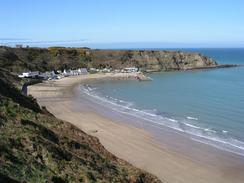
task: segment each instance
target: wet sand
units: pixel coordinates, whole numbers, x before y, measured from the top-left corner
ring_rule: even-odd
[[[87,133],[97,137],[107,150],[119,157],[129,162],[135,166],[143,169],[155,175],[165,182],[176,183],[225,183],[229,182],[244,183],[244,162],[242,157],[234,156],[230,154],[222,152],[214,148],[210,148],[203,144],[194,142],[191,148],[186,148],[185,153],[181,153],[177,147],[183,146],[186,142],[183,136],[165,128],[157,132],[160,129],[156,127],[144,126],[144,130],[137,124],[131,124],[130,120],[127,121],[125,117],[117,121],[108,118],[93,110],[91,108],[83,98],[78,98],[75,93],[75,89],[78,84],[96,80],[107,79],[115,80],[130,79],[134,79],[133,75],[129,76],[125,74],[94,74],[90,75],[65,78],[57,81],[49,81],[28,87],[28,93],[33,95],[41,106],[46,106],[49,111],[59,118],[67,121],[75,125]],[[159,141],[156,139],[163,139],[165,140]],[[159,134],[155,137],[153,134]]]

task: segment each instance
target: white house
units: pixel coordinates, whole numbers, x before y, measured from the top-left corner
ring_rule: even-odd
[[[111,72],[111,69],[105,68],[101,70],[103,71],[102,72],[108,73]]]
[[[125,68],[121,71],[123,72],[128,73],[138,72],[139,70],[139,68],[135,67],[127,67],[129,68]]]
[[[21,78],[28,77],[29,77],[30,72],[24,72],[20,75],[17,76]]]
[[[23,78],[31,78],[29,77],[33,78],[38,77],[40,73],[39,71],[35,71],[31,72],[24,72],[20,75],[18,75],[18,77]]]
[[[88,74],[87,68],[79,68],[78,71],[78,73],[84,75]]]
[[[30,77],[34,78],[39,76],[40,72],[38,71],[32,71],[34,72],[30,72],[29,77]]]

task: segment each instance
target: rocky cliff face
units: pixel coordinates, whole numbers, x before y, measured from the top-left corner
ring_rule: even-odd
[[[121,68],[134,66],[139,68],[144,71],[162,71],[183,70],[205,68],[217,67],[217,63],[213,60],[198,53],[189,53],[173,51],[155,51],[133,50],[93,50],[85,48],[50,48],[46,49],[34,48],[25,48],[17,49],[19,48],[0,47],[0,66],[8,69],[14,72],[18,72],[30,70],[37,70],[41,71],[57,69],[65,69],[81,67],[89,67],[104,68],[106,67],[116,69],[121,69]]]
[[[165,71],[180,70],[184,70],[204,68],[213,67],[217,66],[217,63],[212,59],[202,55],[198,53],[190,53],[171,51],[127,51],[95,50],[93,51],[94,59],[93,64],[97,67],[102,64],[105,66],[110,66],[113,68],[121,68],[135,66],[140,68],[144,71]]]

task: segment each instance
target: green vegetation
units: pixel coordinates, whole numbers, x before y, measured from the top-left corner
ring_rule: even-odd
[[[40,108],[36,101],[33,97],[22,95],[20,89],[24,83],[33,84],[40,81],[23,79],[17,78],[16,73],[27,71],[45,71],[69,69],[83,67],[107,68],[120,69],[126,67],[135,66],[147,71],[157,71],[182,70],[196,68],[202,68],[213,67],[217,65],[213,60],[196,53],[190,53],[159,51],[93,50],[86,48],[74,48],[52,47],[47,49],[37,48],[13,48],[0,46],[0,182],[14,183],[27,182],[46,182],[62,183],[73,182],[108,182],[143,183],[160,182],[157,178],[143,171],[132,166],[124,161],[117,158],[106,150],[100,143],[98,139],[85,133],[69,123],[57,119],[44,108]]]
[[[25,71],[35,71],[37,70],[42,72],[47,71],[56,70],[71,69],[85,67],[105,68],[120,69],[133,66],[138,67],[145,71],[162,71],[183,70],[199,68],[205,68],[217,66],[217,63],[211,59],[196,53],[184,53],[176,51],[166,51],[122,50],[93,50],[86,48],[74,48],[52,47],[47,49],[37,48],[21,48],[0,47],[0,67],[5,68],[13,72],[19,73]]]
[[[33,71],[37,70],[43,72],[45,71],[69,69],[83,67],[88,67],[88,66],[92,59],[92,54],[89,54],[88,49],[69,49],[54,47],[48,49],[34,48],[21,48],[23,49],[4,47],[0,47],[0,68],[6,68],[12,72],[21,73],[19,72],[29,71],[29,70]]]
[[[147,173],[132,166],[124,161],[117,158],[106,150],[100,143],[98,139],[85,133],[69,123],[57,119],[45,109],[40,108],[33,97],[22,95],[18,89],[22,81],[6,70],[0,69],[0,182],[16,183],[25,182],[41,183],[52,182],[56,183],[79,182],[135,182],[139,183],[148,182],[160,182],[157,178]],[[34,53],[32,56],[37,57]]]
[[[157,71],[184,70],[189,69],[214,67],[218,64],[211,59],[196,53],[190,53],[159,51],[105,50],[93,50],[86,48],[74,48],[52,47],[47,49],[37,48],[13,48],[0,46],[0,182],[16,183],[23,182],[46,182],[62,183],[71,182],[123,182],[127,183],[160,182],[157,178],[147,173],[132,166],[124,161],[117,158],[106,150],[100,143],[97,138],[88,135],[74,126],[68,123],[57,119],[44,108],[40,108],[36,101],[33,97],[22,95],[20,89],[24,83],[32,84],[38,82],[33,80],[21,79],[16,76],[16,73],[27,71],[45,71],[69,69],[83,67],[108,68],[119,69],[132,66],[140,67],[143,71]]]

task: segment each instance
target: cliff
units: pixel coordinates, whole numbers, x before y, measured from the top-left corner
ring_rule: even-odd
[[[124,161],[116,157],[110,153],[102,146],[97,138],[88,135],[74,126],[67,122],[62,121],[56,118],[45,109],[39,107],[35,100],[31,97],[22,95],[17,88],[21,81],[17,77],[6,70],[0,69],[0,182],[16,183],[27,182],[51,182],[55,183],[82,182],[113,182],[136,183],[149,183],[153,182],[157,183],[161,182],[157,178],[141,170],[136,168]]]
[[[218,67],[218,64],[214,60],[198,53],[189,53],[174,51],[156,51],[134,50],[94,50],[86,48],[66,48],[54,47],[46,49],[36,48],[20,48],[0,47],[0,67],[6,68],[13,72],[19,72],[31,70],[38,70],[40,71],[65,69],[83,67],[108,68],[119,69],[132,66],[139,67],[143,71],[164,71],[183,70]]]
[[[144,71],[166,71],[181,70],[185,70],[203,68],[214,67],[218,64],[210,58],[203,56],[198,53],[190,53],[175,51],[146,51],[142,50],[136,51],[134,50],[132,51],[101,50],[93,50],[92,52],[94,56],[94,60],[93,64],[97,67],[102,64],[105,66],[110,66],[113,68],[121,68],[135,66],[140,68]]]

